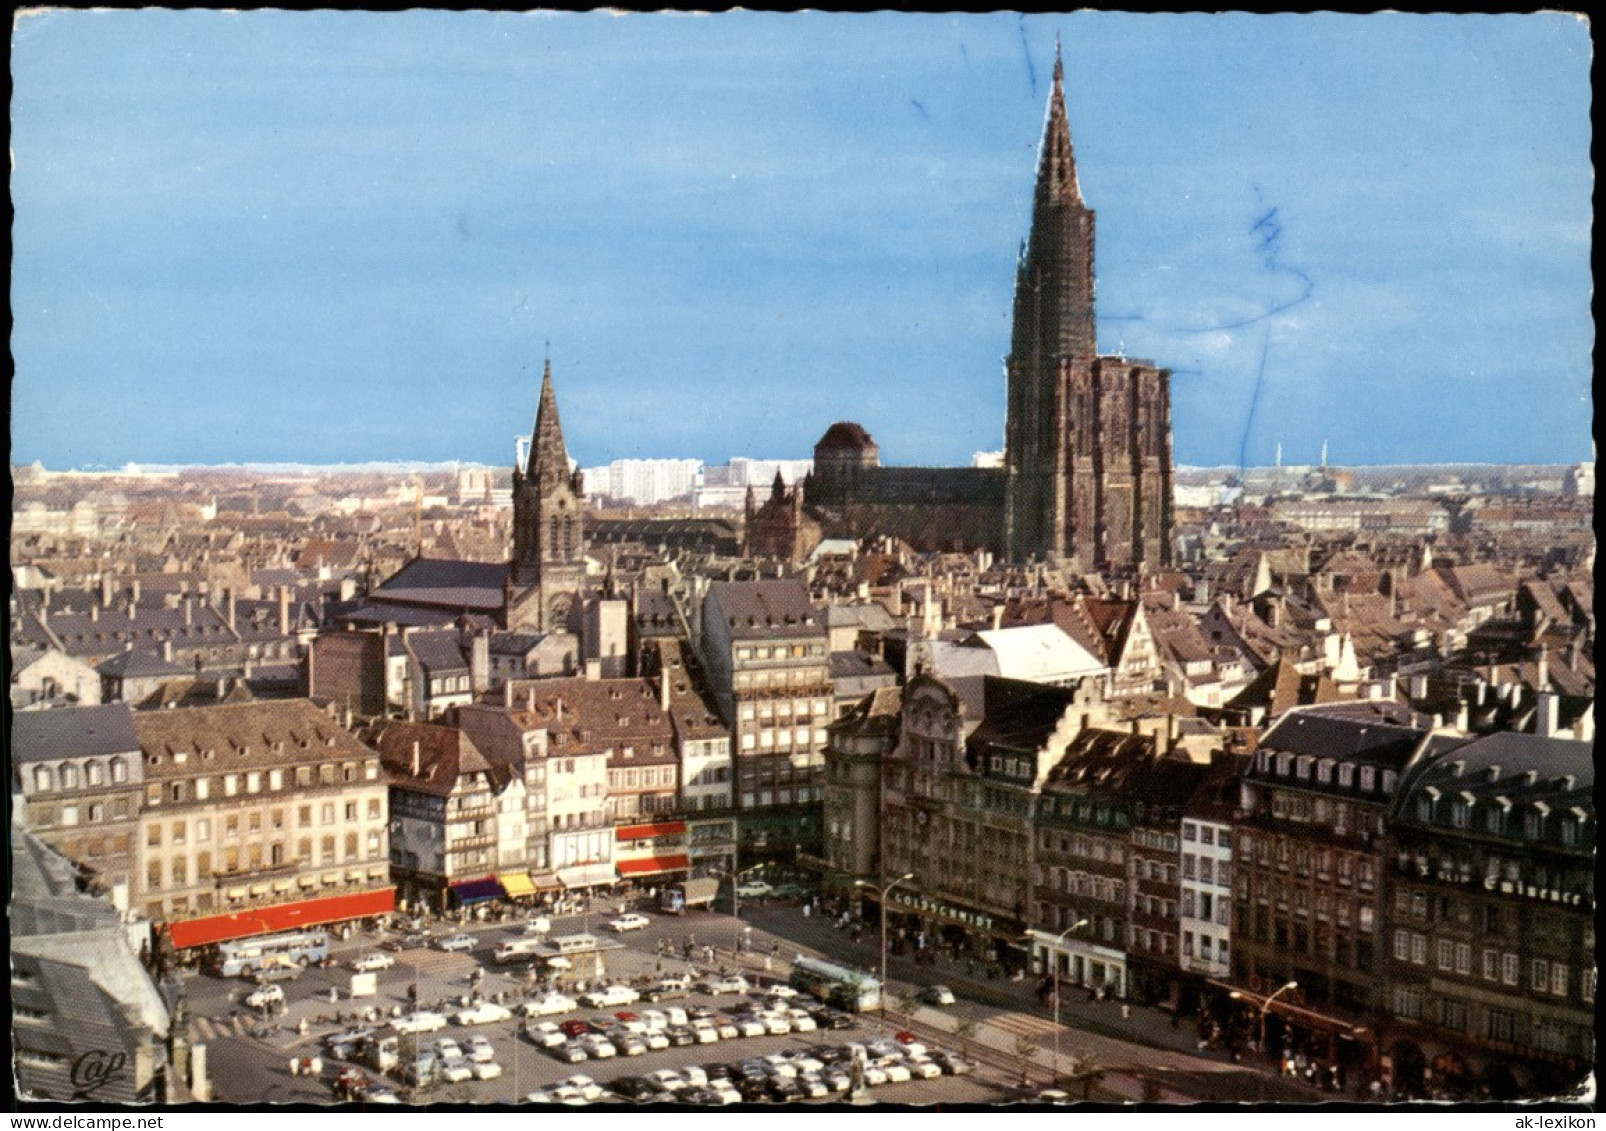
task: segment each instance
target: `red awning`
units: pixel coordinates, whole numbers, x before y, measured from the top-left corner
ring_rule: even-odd
[[[617,860],[617,869],[621,876],[632,876],[653,875],[689,869],[689,856],[685,854],[649,857],[630,860]]]
[[[649,839],[663,836],[686,835],[686,825],[684,821],[671,821],[659,823],[624,826],[616,829],[616,841]]]
[[[395,887],[388,887],[380,890],[281,904],[233,913],[167,924],[173,946],[181,949],[235,939],[390,913],[395,910]]]

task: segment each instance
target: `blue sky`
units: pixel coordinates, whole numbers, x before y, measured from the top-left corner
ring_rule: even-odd
[[[1072,133],[1084,195],[1096,212],[1100,347],[1172,367],[1175,458],[1195,465],[1315,461],[1325,438],[1335,463],[1576,461],[1590,457],[1590,146],[1588,28],[1572,16],[1131,15],[249,13],[50,11],[13,27],[13,463],[88,464],[406,459],[511,462],[513,435],[529,429],[548,340],[570,452],[586,465],[636,456],[805,456],[832,420],[861,421],[892,463],[950,464],[1001,445],[1014,261],[1024,237],[1057,33],[1063,42]]]

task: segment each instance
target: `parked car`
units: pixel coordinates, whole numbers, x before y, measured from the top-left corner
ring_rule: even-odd
[[[381,951],[368,954],[352,962],[352,969],[361,972],[375,971],[390,968],[395,965],[395,958],[388,954]]]
[[[503,1074],[502,1066],[493,1060],[489,1061],[471,1062],[470,1066],[474,1078],[480,1080],[486,1080],[498,1078]]]
[[[650,1051],[657,1051],[671,1047],[671,1042],[666,1031],[659,1029],[648,1029],[642,1036]]]
[[[583,994],[580,999],[581,1004],[593,1008],[606,1008],[633,1004],[639,1000],[640,994],[630,987],[622,984],[615,984]]]
[[[487,1001],[461,1010],[454,1015],[454,1023],[461,1026],[497,1023],[511,1019],[513,1015],[511,1010],[497,1003]]]
[[[749,984],[745,978],[739,975],[733,976],[708,978],[698,983],[697,988],[700,992],[711,994],[746,994],[750,988]]]
[[[630,931],[644,929],[650,925],[650,919],[646,916],[638,913],[630,912],[609,921],[609,927],[618,934]]]
[[[475,940],[473,936],[463,933],[459,933],[437,940],[434,945],[436,949],[449,952],[466,952],[472,950],[475,944]]]
[[[398,951],[421,948],[427,946],[430,940],[426,933],[414,932],[405,935],[398,939],[387,940],[381,944],[382,949],[390,951]]]
[[[921,999],[927,1003],[936,1006],[946,1006],[955,1004],[955,997],[951,989],[944,985],[939,984],[926,987],[921,991]]]
[[[830,1087],[816,1074],[801,1074],[796,1081],[805,1098],[819,1098],[829,1095],[831,1091]]]
[[[689,1026],[696,1037],[699,1044],[709,1044],[716,1043],[720,1038],[720,1033],[710,1020],[698,1020],[693,1022]]]
[[[446,1057],[441,1059],[439,1072],[441,1079],[449,1083],[458,1083],[471,1079],[473,1075],[473,1069],[467,1060],[460,1056]]]
[[[615,1057],[618,1051],[611,1041],[604,1035],[600,1033],[590,1033],[580,1039],[580,1043],[590,1057],[594,1059],[605,1059]]]
[[[572,1011],[578,1008],[578,1002],[562,994],[554,992],[524,1003],[522,1010],[526,1016],[548,1016]]]
[[[611,1085],[612,1090],[622,1097],[636,1103],[646,1103],[662,1099],[665,1094],[663,1090],[656,1082],[640,1076],[628,1076],[612,1080]]]
[[[737,885],[736,892],[739,897],[745,899],[769,897],[775,890],[772,885],[760,880],[749,880]]]
[[[969,1074],[975,1070],[975,1064],[961,1054],[942,1049],[938,1049],[931,1054],[931,1058],[946,1074],[955,1075]]]
[[[938,1077],[943,1074],[942,1069],[928,1056],[913,1056],[904,1062],[912,1076],[919,1079],[926,1079]]]
[[[482,1063],[493,1061],[495,1057],[495,1050],[490,1041],[484,1036],[475,1035],[466,1039],[464,1043],[464,1053],[471,1062]]]
[[[437,1056],[443,1059],[453,1056],[462,1056],[462,1049],[456,1039],[448,1036],[440,1038],[435,1042],[434,1049]]]
[[[275,983],[292,981],[299,977],[302,971],[302,966],[285,963],[279,963],[262,967],[250,975],[250,980],[259,985],[266,985]]]
[[[620,1055],[628,1057],[642,1055],[648,1052],[648,1047],[643,1037],[621,1027],[608,1031],[607,1036]]]
[[[665,1032],[672,1046],[677,1047],[684,1047],[694,1045],[698,1042],[695,1034],[687,1025],[673,1025]]]
[[[590,1059],[589,1052],[576,1040],[569,1040],[560,1045],[548,1047],[546,1051],[557,1059],[569,1063],[581,1063]]]
[[[603,1086],[587,1075],[581,1074],[575,1074],[561,1081],[558,1086],[572,1088],[588,1101],[593,1101],[602,1097],[605,1091]]]
[[[526,1022],[523,1030],[527,1038],[539,1047],[550,1048],[563,1044],[568,1039],[556,1023],[549,1021],[538,1021],[533,1019]]]
[[[687,1083],[675,1069],[665,1068],[648,1074],[646,1078],[655,1084],[666,1093],[673,1093],[687,1087]]]
[[[269,984],[258,987],[246,995],[243,1000],[245,1005],[254,1009],[261,1009],[271,1005],[279,1005],[284,1003],[285,999],[284,991],[278,984]]]
[[[590,1022],[580,1019],[571,1019],[560,1023],[560,1028],[565,1035],[575,1039],[593,1033],[594,1029]]]
[[[419,1011],[395,1020],[392,1024],[398,1032],[407,1033],[433,1032],[444,1028],[447,1023],[446,1018],[440,1014],[428,1011]]]

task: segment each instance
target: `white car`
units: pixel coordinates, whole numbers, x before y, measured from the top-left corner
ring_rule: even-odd
[[[503,1073],[502,1066],[494,1061],[486,1061],[484,1062],[471,1062],[471,1069],[475,1079],[484,1080],[499,1078]]]
[[[276,984],[270,984],[257,988],[244,997],[244,1005],[254,1009],[259,1009],[272,1004],[282,1004],[285,999],[282,988]]]
[[[468,1080],[473,1077],[473,1069],[467,1060],[460,1056],[441,1059],[439,1072],[441,1079],[449,1083],[456,1083]]]
[[[396,964],[393,956],[382,951],[371,953],[356,960],[352,963],[352,969],[361,972],[374,971],[391,968]]]
[[[720,1038],[720,1032],[711,1021],[699,1019],[691,1024],[691,1029],[696,1036],[699,1044],[709,1044],[716,1043]]]
[[[558,1047],[566,1043],[567,1038],[555,1022],[530,1020],[525,1023],[524,1030],[526,1037],[539,1047],[548,1048]]]
[[[446,1027],[447,1021],[443,1015],[427,1011],[421,1011],[395,1020],[392,1025],[398,1032],[407,1033],[433,1032]]]
[[[745,1015],[733,1020],[742,1037],[764,1036],[767,1032],[767,1028],[763,1020],[751,1015]]]
[[[907,1082],[912,1078],[912,1072],[900,1061],[889,1061],[882,1062],[879,1066],[885,1074],[888,1081],[896,1083]]]
[[[620,984],[615,984],[583,994],[580,999],[581,1003],[590,1008],[605,1008],[633,1004],[639,1000],[639,993],[630,987]]]
[[[800,996],[799,991],[783,983],[779,983],[763,988],[762,993],[765,997],[791,1000]]]
[[[942,1073],[941,1069],[930,1057],[918,1056],[906,1060],[906,1066],[914,1078],[925,1079],[940,1077]]]
[[[793,1030],[800,1033],[816,1031],[818,1027],[817,1022],[803,1010],[794,1008],[787,1011]]]
[[[464,1046],[464,1051],[470,1061],[476,1063],[486,1063],[495,1060],[495,1051],[490,1041],[485,1037],[476,1035],[466,1039]]]
[[[646,1043],[650,1051],[657,1051],[670,1048],[672,1044],[666,1032],[661,1029],[650,1029],[641,1035],[641,1039]]]
[[[575,1074],[560,1082],[558,1086],[572,1089],[588,1101],[597,1099],[603,1095],[605,1089],[589,1076],[582,1074]]]
[[[739,975],[734,976],[710,978],[700,983],[698,988],[703,992],[713,995],[722,994],[745,994],[750,989],[750,985],[745,978]]]
[[[543,916],[529,919],[523,926],[522,933],[526,935],[543,935],[551,932],[551,923],[549,919]]]
[[[872,1064],[866,1064],[863,1070],[863,1081],[868,1086],[878,1086],[888,1083],[888,1076],[885,1070],[879,1066]]]
[[[618,934],[634,930],[644,929],[650,925],[650,921],[647,916],[637,913],[628,913],[609,921],[609,927]]]
[[[461,1026],[496,1023],[509,1020],[513,1015],[511,1010],[497,1003],[487,1001],[459,1011],[453,1016],[454,1024]]]
[[[702,1067],[696,1065],[684,1066],[679,1070],[681,1077],[691,1086],[706,1086],[709,1082],[706,1072]]]
[[[761,1020],[768,1035],[785,1035],[790,1033],[793,1029],[790,1017],[775,1013],[762,1016]]]
[[[472,950],[475,944],[475,940],[473,936],[463,933],[459,933],[437,940],[434,944],[435,948],[442,951],[455,952],[466,952]]]
[[[456,1039],[451,1037],[441,1037],[435,1043],[436,1056],[444,1060],[450,1057],[459,1057],[463,1055],[463,1051]]]
[[[646,1078],[650,1080],[666,1092],[676,1092],[688,1086],[687,1081],[674,1069],[666,1068],[648,1074]]]
[[[522,1009],[524,1014],[529,1017],[554,1015],[572,1011],[578,1008],[578,1002],[571,998],[558,993],[550,993],[538,999],[524,1003]]]
[[[592,1059],[605,1059],[617,1056],[617,1048],[602,1034],[591,1033],[583,1036],[580,1040],[581,1045]]]
[[[737,895],[741,898],[760,898],[772,894],[774,890],[773,886],[763,881],[757,880],[743,882],[736,889]]]
[[[728,1080],[716,1079],[710,1081],[708,1088],[720,1106],[726,1106],[743,1102],[741,1094]]]

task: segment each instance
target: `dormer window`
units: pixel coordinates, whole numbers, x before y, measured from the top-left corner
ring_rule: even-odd
[[[1354,768],[1352,764],[1344,763],[1339,765],[1338,770],[1338,783],[1340,787],[1347,789],[1352,787],[1353,783]]]
[[[1375,769],[1370,766],[1363,766],[1360,770],[1360,789],[1364,792],[1371,792],[1375,787]]]

